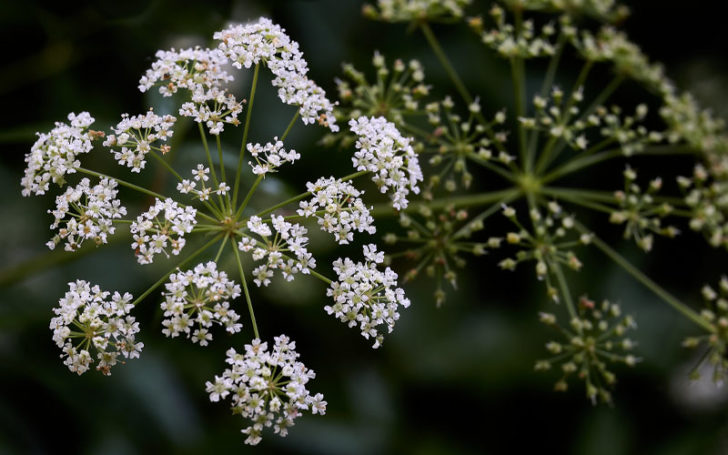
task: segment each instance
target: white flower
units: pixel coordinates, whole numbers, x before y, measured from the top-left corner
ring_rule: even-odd
[[[169,257],[167,249],[171,247],[171,253],[177,256],[185,244],[184,234],[191,232],[196,223],[196,209],[188,206],[183,208],[170,198],[163,201],[156,199],[154,205],[146,212],[142,214],[132,223],[130,228],[134,241],[131,246],[135,251],[137,259],[140,264],[148,264],[152,263],[154,255],[164,252]]]
[[[209,180],[210,169],[199,163],[196,168],[191,171],[193,177],[193,181],[185,179],[178,183],[176,189],[183,194],[195,194],[200,201],[207,201],[212,193],[215,193],[219,195],[225,195],[231,188],[224,182],[219,182],[217,189],[214,189],[206,186],[205,182]],[[201,189],[197,190],[197,182],[201,183]]]
[[[146,166],[145,155],[155,147],[164,154],[169,151],[169,146],[164,145],[156,147],[152,144],[156,141],[165,141],[172,136],[173,132],[171,128],[176,120],[174,116],[168,115],[158,116],[150,109],[146,114],[129,117],[129,114],[122,114],[122,119],[113,130],[115,134],[109,135],[104,142],[103,146],[114,147],[120,147],[119,151],[112,149],[115,158],[120,165],[124,165],[132,169],[132,172],[139,172]]]
[[[264,63],[275,76],[271,84],[278,89],[278,97],[286,104],[299,106],[302,120],[305,124],[316,122],[328,127],[332,132],[338,131],[333,112],[333,104],[325,97],[325,92],[306,76],[308,67],[297,42],[290,39],[283,28],[266,18],[261,18],[256,22],[244,25],[234,25],[214,34],[214,38],[220,41],[218,48],[232,61],[233,66],[249,68],[255,64]]]
[[[334,304],[324,308],[328,314],[332,314],[350,327],[358,327],[365,339],[374,338],[373,348],[377,348],[383,343],[383,335],[381,326],[386,326],[387,332],[391,333],[396,322],[399,318],[399,307],[409,308],[410,302],[405,296],[402,288],[396,288],[398,275],[388,267],[382,272],[376,269],[376,265],[384,262],[384,252],[377,252],[377,245],[371,244],[363,247],[365,259],[364,263],[354,263],[350,258],[338,259],[333,263],[334,270],[338,276],[338,281],[333,282],[327,292],[327,296],[333,297]]]
[[[125,358],[138,358],[144,344],[136,342],[135,336],[139,331],[139,325],[129,313],[133,307],[131,303],[132,295],[128,293],[121,295],[116,291],[108,300],[110,292],[103,291],[96,285],[92,286],[84,280],[69,283],[69,290],[59,301],[59,306],[53,309],[56,316],[50,321],[50,328],[53,332],[53,340],[64,352],[60,355],[69,370],[80,375],[88,370],[94,359],[90,351],[94,349],[98,362],[96,369],[106,375],[110,375],[110,368],[118,363],[120,354]]]
[[[194,269],[171,274],[168,282],[165,286],[166,290],[163,294],[165,300],[161,305],[165,318],[161,324],[165,327],[162,331],[164,335],[174,338],[183,332],[189,339],[192,335],[192,341],[205,347],[212,338],[209,329],[215,324],[223,325],[229,333],[238,333],[243,326],[237,321],[241,318],[230,306],[229,301],[240,296],[240,286],[229,280],[226,273],[218,270],[215,262],[211,261],[205,264],[198,264]],[[196,325],[195,331],[191,329]]]
[[[274,348],[269,352],[267,343],[255,338],[250,345],[245,345],[245,353],[239,354],[232,348],[227,351],[227,362],[230,366],[219,376],[215,376],[214,381],[207,381],[205,385],[211,401],[216,402],[230,396],[233,412],[251,421],[251,425],[243,429],[242,433],[247,435],[245,444],[254,445],[260,443],[263,428],[273,426],[275,432],[284,438],[296,419],[306,410],[323,415],[326,409],[326,404],[321,393],[312,396],[306,388],[307,382],[315,377],[315,373],[298,360],[299,355],[295,350],[295,343],[286,336],[282,335],[274,338]]]
[[[236,100],[233,94],[226,90],[226,84],[234,79],[223,69],[229,62],[224,53],[217,49],[190,48],[178,51],[174,49],[167,51],[158,51],[156,55],[157,59],[152,66],[140,80],[139,88],[143,93],[156,85],[160,85],[159,92],[164,96],[170,96],[180,89],[191,91],[190,101],[183,104],[179,111],[180,115],[193,118],[197,123],[204,123],[212,134],[218,135],[223,130],[224,122],[238,126],[239,122],[237,117],[242,111],[242,103]]]
[[[418,182],[424,180],[417,156],[410,144],[411,139],[403,137],[392,123],[382,117],[370,118],[362,116],[357,119],[350,120],[349,125],[351,129],[358,137],[355,145],[357,149],[353,158],[354,165],[358,171],[366,170],[373,173],[373,181],[380,189],[382,193],[390,192],[394,207],[398,209],[405,209],[408,205],[407,197],[410,191],[419,194]]]
[[[307,229],[300,225],[286,222],[283,217],[274,215],[271,219],[272,228],[256,216],[252,216],[247,224],[248,229],[253,233],[257,234],[261,239],[257,240],[249,236],[243,235],[241,240],[238,244],[239,249],[244,252],[252,252],[252,256],[255,261],[266,259],[266,263],[258,266],[253,271],[254,281],[257,286],[268,286],[274,270],[279,269],[284,279],[292,282],[296,273],[308,274],[316,265],[315,260],[310,252],[305,248],[308,242]],[[296,259],[288,258],[283,254],[291,252]],[[273,229],[277,232],[273,237]]]
[[[59,242],[65,241],[65,251],[74,251],[81,246],[84,240],[93,239],[97,245],[107,243],[107,237],[115,232],[112,219],[120,218],[127,213],[125,208],[116,197],[118,192],[116,181],[104,178],[96,185],[91,188],[89,178],[83,178],[77,187],[67,189],[65,193],[56,197],[56,209],[48,212],[53,215],[55,219],[50,229],[58,229],[58,233],[46,245],[52,250]]]
[[[28,165],[21,181],[23,196],[41,195],[48,191],[51,181],[62,187],[65,183],[65,174],[75,173],[81,162],[77,158],[78,154],[89,153],[93,147],[92,141],[96,133],[86,129],[95,121],[88,112],[83,112],[77,115],[73,113],[67,114],[70,125],[60,122],[55,122],[55,127],[48,133],[37,133],[38,139],[31,148],[31,152],[25,155],[25,161]]]
[[[314,196],[308,201],[301,201],[297,213],[306,217],[315,216],[322,230],[334,234],[336,241],[342,244],[347,244],[353,240],[353,231],[366,232],[373,235],[376,231],[369,210],[364,204],[360,197],[362,193],[351,184],[332,177],[328,178],[321,177],[315,183],[307,182],[307,190]],[[316,213],[320,211],[325,213]]]
[[[295,160],[300,159],[300,155],[294,150],[286,151],[283,147],[283,142],[278,140],[276,136],[273,143],[269,142],[264,145],[248,143],[247,150],[251,153],[257,164],[255,165],[249,161],[253,173],[257,175],[264,175],[268,173],[274,172],[283,164],[289,162],[293,163]]]

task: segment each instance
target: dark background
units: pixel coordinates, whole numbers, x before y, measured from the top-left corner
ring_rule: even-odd
[[[137,308],[145,347],[140,359],[115,368],[109,379],[90,372],[79,378],[65,370],[47,327],[51,312],[71,279],[81,278],[138,295],[167,270],[165,263],[145,268],[136,265],[124,240],[86,254],[46,253],[52,197],[21,198],[19,183],[35,131],[46,131],[72,111],[90,110],[99,128],[117,123],[120,112],[141,113],[150,105],[165,106],[157,97],[139,94],[135,85],[158,49],[211,43],[212,33],[235,21],[246,21],[264,15],[285,27],[306,54],[312,78],[335,96],[333,80],[345,60],[366,71],[375,48],[389,57],[419,57],[425,65],[428,83],[443,90],[449,86],[421,36],[402,26],[365,21],[357,1],[49,2],[0,0],[0,42],[4,43],[0,77],[0,193],[2,197],[0,243],[0,453],[213,453],[249,451],[239,430],[244,424],[223,405],[208,402],[203,383],[222,371],[225,349],[247,343],[252,335],[244,314],[244,332],[233,337],[217,334],[210,348],[162,338],[155,294]],[[299,279],[290,287],[274,286],[253,296],[263,337],[286,333],[296,340],[304,363],[318,374],[310,390],[323,392],[329,404],[326,417],[302,417],[284,440],[267,432],[259,449],[263,453],[411,453],[728,454],[727,390],[706,383],[690,384],[684,379],[695,358],[679,346],[682,338],[696,330],[620,270],[606,264],[597,253],[586,253],[577,292],[618,300],[638,321],[641,364],[631,372],[619,368],[614,407],[589,405],[577,383],[567,395],[550,392],[555,377],[532,372],[533,362],[544,355],[543,345],[551,336],[536,323],[536,313],[544,308],[541,285],[528,273],[499,272],[496,257],[470,262],[467,273],[461,273],[461,289],[436,310],[427,282],[406,287],[413,302],[382,349],[372,352],[367,341],[323,313],[324,288],[312,280]],[[624,29],[652,58],[664,62],[670,76],[718,114],[728,115],[727,38],[723,1],[635,1]],[[628,244],[619,244],[626,255],[675,294],[696,306],[703,282],[715,282],[724,271],[725,254],[708,249],[695,234],[670,242],[658,240],[655,252],[645,257]],[[471,50],[480,51],[476,38],[461,26],[455,30],[435,28],[456,65],[466,70],[468,85],[483,98],[486,111],[511,102],[507,68],[496,59],[472,60]],[[270,184],[266,194],[296,192],[325,159],[336,176],[348,173],[349,158],[344,152],[312,146],[322,130],[297,128],[291,137],[304,156],[296,174],[282,174],[282,190]],[[283,131],[290,112],[280,121],[278,103],[271,90],[263,90],[256,103],[255,141]],[[344,252],[330,250],[331,244],[315,241],[320,264]],[[150,170],[142,179],[154,185],[159,175]],[[109,160],[101,157],[96,164],[110,170]]]

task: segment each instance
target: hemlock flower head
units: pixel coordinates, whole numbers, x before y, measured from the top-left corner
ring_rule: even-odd
[[[300,154],[293,150],[285,150],[283,142],[278,140],[276,136],[272,142],[269,142],[264,145],[258,143],[254,144],[250,143],[247,146],[247,150],[255,160],[256,165],[249,161],[253,174],[260,175],[264,175],[268,173],[276,172],[278,167],[288,162],[292,163],[301,158]]]
[[[387,333],[391,333],[399,316],[399,307],[409,308],[410,303],[402,289],[396,287],[398,275],[388,267],[382,272],[377,269],[377,265],[384,262],[384,253],[377,251],[376,245],[370,244],[363,247],[365,262],[354,263],[350,258],[334,260],[333,267],[338,277],[338,281],[333,281],[327,291],[327,295],[333,298],[335,304],[324,306],[325,311],[345,323],[351,328],[358,326],[364,339],[374,338],[373,349],[382,345],[384,335],[383,331],[386,326]]]
[[[439,21],[443,21],[447,22],[459,19],[463,16],[465,7],[472,3],[472,0],[378,0],[376,6],[370,5],[365,5],[364,10],[364,14],[369,18],[381,20],[389,22],[407,22],[420,20]]]
[[[86,239],[93,239],[97,245],[107,243],[108,235],[113,235],[115,231],[113,220],[126,215],[126,209],[116,197],[118,192],[116,182],[107,178],[102,178],[99,183],[92,187],[88,178],[83,178],[79,184],[75,187],[68,188],[63,194],[56,197],[56,209],[48,212],[54,216],[54,222],[51,226],[51,230],[58,228],[58,233],[46,245],[53,250],[57,244],[64,240],[66,251],[74,251],[79,248]]]
[[[121,165],[129,167],[131,171],[139,173],[146,165],[145,155],[155,149],[166,155],[169,150],[169,145],[153,145],[157,141],[166,142],[173,134],[172,127],[176,120],[174,116],[169,115],[157,116],[151,108],[146,114],[129,117],[129,114],[122,114],[122,119],[116,126],[112,128],[115,134],[108,135],[103,143],[104,146],[111,147],[115,159]],[[113,149],[118,146],[118,150]]]
[[[185,244],[184,234],[190,233],[195,225],[197,210],[192,207],[183,207],[171,199],[163,201],[156,199],[155,204],[146,212],[140,215],[131,224],[130,229],[135,242],[131,245],[140,264],[150,264],[156,254],[163,253],[169,257],[169,251],[177,256]]]
[[[334,234],[335,240],[340,244],[347,244],[353,240],[353,231],[375,233],[376,229],[373,225],[373,220],[367,207],[359,196],[363,193],[356,189],[352,184],[333,177],[327,178],[322,177],[313,183],[309,182],[306,184],[308,192],[312,193],[312,199],[301,201],[297,213],[302,216],[309,217],[313,216],[317,218],[319,226],[323,231]]]
[[[317,122],[327,127],[333,132],[339,131],[333,112],[334,105],[325,97],[325,91],[307,77],[308,67],[297,42],[290,39],[283,28],[266,18],[260,18],[257,22],[241,25],[233,25],[214,34],[214,38],[220,41],[219,48],[230,60],[236,68],[248,68],[263,62],[275,76],[271,84],[278,89],[278,96],[284,104],[299,106],[302,121],[306,124]]]
[[[198,264],[194,269],[170,274],[169,281],[165,286],[166,290],[163,294],[165,300],[161,305],[165,319],[161,322],[164,327],[162,331],[166,336],[174,338],[183,333],[195,343],[205,346],[213,339],[210,330],[214,324],[222,325],[231,334],[239,332],[243,325],[237,321],[241,318],[230,306],[230,301],[239,297],[241,293],[240,286],[228,278],[224,271],[218,271],[216,263],[211,261],[204,264]]]
[[[315,372],[309,369],[301,362],[297,360],[300,356],[295,350],[295,342],[283,335],[274,338],[274,345],[270,351],[267,343],[255,338],[251,344],[245,344],[245,353],[238,353],[234,348],[228,349],[226,362],[230,365],[220,376],[215,376],[214,381],[206,381],[206,390],[209,394],[210,401],[217,402],[230,396],[232,412],[251,421],[251,425],[240,431],[247,436],[245,444],[256,445],[261,441],[264,428],[272,426],[275,433],[285,437],[297,418],[301,416],[303,411],[309,411],[313,414],[325,414],[327,404],[320,393],[311,395],[306,386],[311,379],[315,378]]]
[[[275,270],[279,270],[286,281],[292,281],[297,273],[309,274],[311,269],[315,268],[316,262],[312,255],[306,248],[308,242],[307,229],[300,225],[285,221],[283,217],[273,215],[271,219],[272,231],[270,226],[257,216],[252,216],[247,224],[248,229],[259,236],[260,240],[248,235],[243,235],[237,247],[244,252],[251,252],[254,260],[259,261],[265,259],[267,263],[257,266],[253,271],[254,281],[257,286],[268,286]],[[294,255],[295,259],[285,256],[289,252]]]
[[[355,146],[357,150],[352,158],[355,168],[360,171],[370,171],[373,175],[372,179],[382,193],[390,192],[393,206],[398,209],[405,209],[408,205],[407,195],[411,192],[419,194],[418,182],[422,181],[423,177],[417,156],[410,144],[411,139],[402,136],[393,123],[389,122],[383,117],[372,118],[361,117],[349,121],[350,130],[358,136]]]
[[[23,196],[42,195],[48,191],[51,181],[61,187],[66,184],[65,175],[75,173],[81,162],[77,159],[78,155],[90,152],[93,147],[92,140],[101,134],[87,128],[95,122],[88,112],[82,112],[77,115],[73,113],[67,114],[70,125],[62,122],[56,122],[55,127],[48,133],[38,133],[38,139],[33,145],[30,153],[26,154],[25,161],[28,165],[21,181]]]
[[[115,291],[109,300],[110,292],[101,290],[98,285],[91,286],[87,281],[79,280],[68,283],[70,289],[59,301],[59,306],[52,310],[57,315],[50,321],[50,328],[53,332],[53,340],[63,351],[61,357],[69,370],[80,375],[87,371],[93,363],[97,361],[96,369],[106,375],[110,375],[110,368],[119,363],[124,363],[120,357],[132,359],[138,357],[145,344],[136,341],[135,337],[139,330],[139,325],[129,313],[133,307],[131,303],[132,295],[128,293],[122,295]]]

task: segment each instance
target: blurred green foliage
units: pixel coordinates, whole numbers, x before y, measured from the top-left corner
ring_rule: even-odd
[[[139,94],[135,85],[157,49],[209,43],[213,32],[233,21],[244,21],[264,15],[283,25],[305,52],[314,79],[334,96],[333,78],[345,60],[365,69],[375,48],[389,57],[419,57],[425,65],[428,84],[449,87],[422,37],[400,27],[363,20],[359,1],[146,1],[48,2],[0,0],[0,33],[4,54],[0,72],[0,145],[0,192],[2,199],[0,239],[0,453],[80,453],[99,454],[236,452],[354,454],[383,453],[444,454],[448,453],[685,454],[728,452],[727,391],[688,383],[683,378],[694,359],[678,346],[689,325],[620,271],[595,256],[584,257],[583,285],[620,302],[641,324],[636,335],[643,363],[632,371],[621,371],[613,408],[589,406],[578,387],[566,394],[551,393],[552,378],[532,373],[533,361],[542,356],[549,334],[538,324],[536,313],[543,305],[542,290],[527,272],[501,272],[490,257],[471,263],[460,279],[461,289],[437,310],[427,284],[406,287],[413,303],[381,350],[372,351],[368,343],[323,312],[324,288],[317,282],[300,279],[291,287],[270,286],[254,295],[260,328],[267,338],[284,332],[295,339],[305,364],[318,373],[311,390],[323,392],[329,404],[326,417],[302,417],[287,438],[266,437],[258,449],[243,447],[242,423],[222,406],[208,401],[203,384],[223,369],[224,350],[250,341],[249,326],[233,338],[220,336],[209,348],[163,339],[156,292],[138,308],[145,348],[141,359],[119,368],[109,378],[91,373],[77,378],[62,365],[48,329],[51,310],[71,279],[81,278],[138,295],[169,266],[165,263],[146,268],[137,267],[125,240],[73,254],[46,251],[52,196],[21,199],[19,182],[34,132],[47,130],[70,111],[89,110],[104,127],[116,122],[121,112],[140,113],[150,104],[170,110],[158,97]],[[720,15],[686,9],[682,1],[636,1],[625,29],[653,57],[666,61],[669,74],[721,112],[727,112],[726,72],[717,59],[726,52],[726,27],[717,36]],[[726,259],[690,237],[646,257],[625,244],[629,257],[682,298],[697,303],[700,283],[715,281]],[[492,59],[473,60],[472,55],[483,55],[476,39],[462,28],[437,30],[456,67],[468,67],[466,82],[489,107],[509,104],[506,67]],[[304,157],[296,174],[282,174],[283,179],[266,181],[266,191],[275,194],[297,191],[307,179],[306,169],[316,169],[325,159],[333,176],[349,171],[348,153],[314,146],[321,130],[298,128],[292,138]],[[255,141],[281,132],[288,120],[269,89],[256,103]],[[96,156],[98,167],[110,166],[109,158]],[[663,22],[654,22],[657,9],[668,15]],[[319,252],[332,247],[312,239]],[[332,258],[345,253],[330,250],[322,252]],[[160,177],[151,172],[142,177],[154,182]],[[384,221],[377,235],[388,230]]]

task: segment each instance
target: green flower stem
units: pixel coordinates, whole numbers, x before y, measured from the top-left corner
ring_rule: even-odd
[[[593,155],[587,156],[580,158],[572,159],[543,177],[541,181],[544,185],[545,184],[571,173],[607,160],[623,156],[622,149],[613,149]]]
[[[568,202],[598,211],[609,213],[615,212],[613,208],[600,203],[591,201],[584,197],[580,197],[577,190],[568,190],[564,191],[554,188],[543,188],[542,193],[546,195],[565,200]]]
[[[333,282],[332,280],[317,272],[313,270],[310,270],[311,275],[315,277],[329,285]]]
[[[710,333],[714,333],[715,329],[712,325],[696,312],[673,296],[648,277],[598,237],[589,232],[581,223],[575,222],[576,228],[583,233],[588,233],[592,234],[592,243],[605,254],[634,278],[650,290],[668,304],[696,324]]]
[[[220,136],[219,134],[215,136],[219,159],[220,167],[221,182],[227,183],[225,167],[223,157],[223,153]],[[227,192],[224,199],[225,204],[223,206],[225,212],[230,213],[232,212],[232,210],[229,192]]]
[[[521,190],[517,188],[510,188],[508,189],[481,193],[473,195],[468,195],[440,198],[427,201],[420,201],[409,204],[402,212],[410,213],[419,211],[423,206],[433,210],[438,210],[450,206],[457,207],[470,207],[486,205],[501,201],[505,199],[514,199],[522,194]],[[373,206],[369,213],[374,217],[381,216],[391,216],[396,215],[401,212],[394,209],[389,203],[381,203]]]
[[[80,172],[100,178],[107,178],[116,181],[120,185],[134,190],[161,200],[166,200],[167,197],[158,193],[152,191],[142,187],[111,176],[93,171],[85,168],[80,167],[76,169]]]
[[[556,277],[559,287],[564,298],[564,302],[570,317],[572,320],[578,318],[578,316],[574,304],[571,293],[566,280],[561,265],[555,261],[550,263],[550,265]],[[580,327],[577,331],[581,335],[582,331]]]
[[[156,152],[152,150],[151,154],[153,158],[157,160],[164,167],[180,181],[184,180],[183,179],[180,174],[176,172],[173,167]]]
[[[256,91],[258,80],[260,65],[258,62],[255,67],[248,104],[247,108],[248,108],[246,115],[243,135],[237,168],[235,181],[233,189],[232,208],[236,207],[238,193],[242,171],[244,154],[247,143],[249,129],[250,125],[252,109]]]
[[[243,201],[238,209],[235,214],[235,219],[239,218],[243,212],[252,196],[256,192],[257,188],[264,178],[264,174],[260,174],[256,179],[246,195]]]
[[[201,254],[220,239],[223,236],[218,235],[190,255],[165,274],[156,282],[142,294],[133,301],[131,305],[135,306],[150,294],[158,287],[176,270],[185,265]]]
[[[217,263],[219,259],[220,258],[228,239],[229,236],[226,232],[225,236],[222,241],[214,260]]]
[[[248,308],[251,321],[253,328],[255,338],[260,339],[259,333],[253,308],[245,275],[240,256],[235,240],[231,237],[230,239],[236,260],[241,279],[243,286],[244,293]]]
[[[469,105],[473,103],[473,99],[466,87],[462,81],[440,45],[432,30],[427,22],[423,21],[418,24],[436,56],[456,88],[463,100]],[[479,112],[476,117],[486,128],[486,133],[499,151],[504,151],[502,144],[495,140],[495,135],[483,115]]]
[[[218,189],[219,183],[210,151],[206,136],[202,123],[198,123],[198,125],[202,141],[206,154],[212,179],[213,184],[215,189]],[[220,212],[224,212],[225,205],[221,195],[218,194],[217,197],[219,202]]]
[[[504,169],[478,157],[474,153],[468,155],[468,159],[496,173],[510,182],[515,183],[516,179],[513,173],[508,171],[509,170]]]
[[[290,198],[282,202],[256,213],[256,216],[262,217],[263,216],[287,205],[301,200],[307,197],[311,196],[312,192],[305,192]],[[343,181],[348,181],[361,176],[366,175],[370,171],[364,170],[346,176],[341,179]]]
[[[514,100],[516,111],[516,119],[519,147],[519,152],[522,165],[526,173],[530,172],[530,164],[527,158],[527,154],[526,131],[519,119],[525,116],[526,110],[525,72],[523,59],[516,57],[510,59],[511,72],[514,88]]]
[[[298,109],[293,116],[286,129],[279,140],[284,141],[292,129],[296,121],[299,117],[300,113],[300,109]]]

